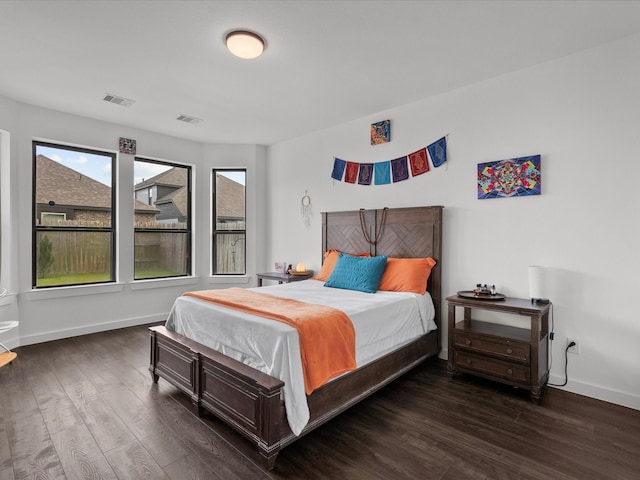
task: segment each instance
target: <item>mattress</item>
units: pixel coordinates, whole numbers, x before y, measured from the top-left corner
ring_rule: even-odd
[[[227,308],[189,296],[180,296],[174,303],[166,324],[167,328],[209,347],[284,382],[284,402],[290,429],[298,436],[309,420],[309,415],[302,371],[298,333],[296,329],[284,323]],[[360,367],[428,332],[437,328],[434,319],[434,305],[428,292],[423,295],[400,292],[378,292],[374,294],[325,287],[322,282],[313,279],[291,283],[250,289],[272,295],[312,303],[327,305],[341,310],[347,314],[353,323],[356,335],[356,364]]]

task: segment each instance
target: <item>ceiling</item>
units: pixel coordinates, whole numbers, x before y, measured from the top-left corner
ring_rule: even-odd
[[[243,143],[269,145],[386,110],[616,40],[640,32],[640,1],[139,1],[46,1],[0,1],[0,94],[17,101],[197,141],[217,143]],[[256,60],[244,60],[232,56],[224,47],[224,36],[232,29],[249,29],[260,33],[268,44],[264,54]],[[131,107],[118,106],[101,100],[108,93],[135,100]],[[182,114],[204,119],[200,124],[188,124],[175,119]]]

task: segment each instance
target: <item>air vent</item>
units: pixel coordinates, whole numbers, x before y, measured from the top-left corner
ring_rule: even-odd
[[[197,124],[202,122],[203,120],[202,119],[186,115],[181,115],[177,117],[177,120],[192,124]]]
[[[105,94],[105,95],[102,100],[112,103],[127,107],[132,106],[135,102],[135,100],[129,99],[115,95],[111,94]]]

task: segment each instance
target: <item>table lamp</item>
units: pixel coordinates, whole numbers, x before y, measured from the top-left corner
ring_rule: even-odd
[[[549,299],[547,293],[547,288],[548,282],[547,275],[548,267],[544,266],[528,266],[529,291],[529,295],[533,304],[549,304]]]

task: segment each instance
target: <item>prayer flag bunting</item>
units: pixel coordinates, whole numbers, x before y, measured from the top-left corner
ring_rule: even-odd
[[[336,158],[335,157],[334,164],[334,165],[331,177],[336,180],[342,180],[342,177],[345,169],[346,163],[346,161]]]
[[[363,185],[371,185],[373,173],[373,163],[367,164],[360,164],[358,180],[358,184]]]
[[[446,135],[427,146],[407,155],[391,160],[374,163],[358,163],[335,158],[331,177],[336,180],[342,180],[347,183],[366,185],[376,184],[381,185],[399,182],[425,173],[430,170],[429,159],[434,167],[439,167],[447,161],[446,140]],[[409,167],[411,172],[409,175]]]
[[[375,184],[378,185],[388,184],[391,183],[390,172],[390,161],[383,161],[385,162],[374,163],[374,176]]]
[[[438,167],[442,165],[447,160],[446,151],[446,137],[441,138],[427,147],[428,152],[434,167]]]
[[[356,183],[357,178],[359,170],[359,164],[354,162],[347,161],[346,163],[345,182],[350,183]]]
[[[411,169],[412,176],[416,176],[424,173],[429,171],[429,167],[427,153],[426,148],[423,148],[413,153],[409,154],[409,161]]]
[[[409,178],[409,174],[407,166],[407,155],[390,161],[392,170],[393,182],[397,182],[405,180]]]

